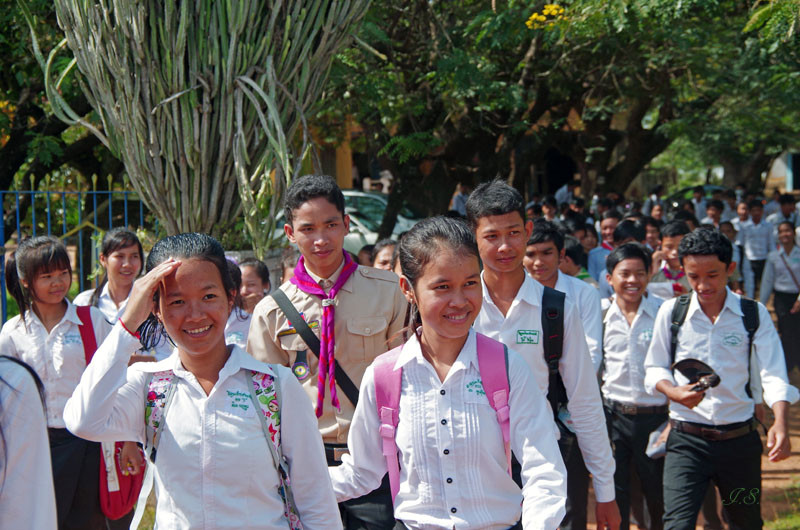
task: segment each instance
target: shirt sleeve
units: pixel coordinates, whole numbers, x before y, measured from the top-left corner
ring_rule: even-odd
[[[399,335],[404,326],[405,317],[409,307],[409,305],[398,285],[394,292],[392,318],[388,325],[387,332],[388,348],[390,349],[402,344],[402,337]]]
[[[595,372],[599,372],[603,360],[602,345],[602,335],[603,331],[602,320],[601,298],[597,289],[591,288],[587,289],[580,289],[580,308],[581,318],[586,336],[586,340],[593,367]]]
[[[380,421],[377,414],[373,367],[371,364],[366,370],[362,379],[358,401],[349,430],[348,443],[349,454],[343,454],[341,465],[328,468],[334,492],[338,502],[362,496],[377,488],[387,471],[386,460],[382,453],[382,443],[380,435]]]
[[[771,408],[777,401],[786,401],[794,404],[800,397],[797,388],[789,384],[787,374],[783,349],[776,330],[769,313],[764,305],[758,304],[760,324],[753,341],[755,357],[758,363],[763,389],[764,400]]]
[[[128,368],[128,362],[131,354],[141,348],[139,340],[133,336],[118,322],[100,346],[82,376],[80,382],[67,402],[64,411],[64,420],[68,429],[77,436],[91,441],[110,442],[121,440],[144,442],[144,398],[146,374],[134,367]]]
[[[277,367],[283,401],[281,413],[286,420],[281,424],[281,447],[289,466],[289,472],[294,500],[304,528],[309,530],[322,529],[338,529],[342,527],[338,508],[328,475],[327,466],[322,440],[319,434],[313,407],[300,384],[290,370],[282,367]]]
[[[16,320],[9,320],[4,324],[0,330],[0,351],[3,355],[7,355],[21,360],[21,356],[12,337],[12,327]]]
[[[0,422],[3,439],[2,449],[3,463],[0,467],[3,476],[0,506],[4,528],[31,528],[49,530],[56,530],[56,508],[48,438],[43,407],[36,385],[26,369],[11,361],[0,361],[0,403]]]
[[[565,514],[566,488],[566,472],[555,436],[544,434],[557,432],[544,395],[539,390],[529,366],[515,351],[508,351],[510,390],[509,402],[510,418],[511,444],[514,455],[521,455],[521,470],[523,502],[522,521],[524,529],[557,529]],[[530,433],[540,433],[536,436],[530,436]]]
[[[671,369],[670,350],[670,338],[671,314],[676,298],[664,303],[659,310],[656,317],[653,334],[645,360],[645,379],[644,384],[646,391],[652,395],[657,395],[656,384],[662,380],[666,380],[676,385]]]
[[[559,364],[559,369],[568,397],[568,407],[584,460],[587,468],[592,475],[597,502],[609,502],[615,499],[615,489],[613,477],[615,468],[606,426],[606,421],[596,375],[589,354],[583,326],[574,306],[567,305],[565,309],[563,353]]]
[[[766,262],[762,277],[760,289],[760,301],[762,304],[766,304],[773,290],[775,278],[775,260],[780,258],[775,253],[770,253]]]
[[[255,307],[250,326],[247,341],[246,351],[255,358],[260,361],[279,365],[288,366],[289,358],[288,353],[283,350],[275,339],[275,322],[271,319],[268,310],[270,299],[266,297]]]

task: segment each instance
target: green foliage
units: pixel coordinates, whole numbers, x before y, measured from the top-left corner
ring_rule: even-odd
[[[795,45],[800,23],[800,0],[768,0],[757,2],[751,16],[744,29],[747,32],[756,31],[770,46],[770,51],[776,51],[781,43],[791,43]]]

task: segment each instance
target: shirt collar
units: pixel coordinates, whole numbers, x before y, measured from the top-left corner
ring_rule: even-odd
[[[743,313],[741,309],[740,296],[734,293],[726,286],[726,298],[720,315],[727,309],[729,310],[738,316],[742,317]],[[697,311],[703,312],[698,301],[696,292],[693,292],[689,306],[687,316],[691,317]]]
[[[319,284],[321,280],[325,279],[330,281],[330,285],[331,287],[335,284],[339,277],[343,269],[345,262],[344,258],[339,267],[335,270],[333,274],[327,278],[323,278],[317,275],[308,269],[305,269],[311,277]]]
[[[222,381],[242,370],[251,370],[261,372],[268,372],[264,363],[258,361],[248,354],[240,347],[236,345],[230,345],[231,349],[231,353],[223,368],[219,371],[218,381]],[[182,364],[176,348],[168,358],[156,363],[143,363],[138,366],[145,372],[152,373],[162,371],[166,369],[182,375],[188,373]],[[276,373],[269,371],[270,375],[278,377]]]
[[[636,317],[640,316],[642,313],[646,313],[653,319],[657,316],[658,309],[657,305],[647,297],[643,296],[636,313]],[[613,318],[625,318],[620,307],[616,302],[616,294],[614,294],[610,305],[604,319],[604,323],[608,323]]]
[[[477,346],[476,337],[474,329],[470,328],[467,339],[450,371],[451,373],[459,369],[468,367],[472,365],[478,370],[477,353]],[[414,361],[420,364],[429,362],[423,356],[418,336],[415,332],[403,346],[400,354],[395,364],[395,369],[402,368],[411,362]]]

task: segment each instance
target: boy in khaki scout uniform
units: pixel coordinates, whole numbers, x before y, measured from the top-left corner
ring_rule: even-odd
[[[285,298],[279,292],[265,298],[255,307],[246,350],[258,360],[290,366],[307,392],[316,411],[329,465],[339,465],[346,448],[347,437],[363,373],[376,356],[401,343],[396,337],[402,328],[407,306],[394,273],[356,265],[343,249],[344,238],[349,229],[349,217],[344,212],[344,196],[330,176],[308,175],[296,179],[288,189],[285,201],[286,235],[298,247],[302,256],[295,270],[295,278],[280,286]],[[393,529],[395,523],[388,480],[381,487],[366,496],[339,504],[343,522],[346,529],[377,528]],[[282,308],[297,312],[305,323],[298,327]]]

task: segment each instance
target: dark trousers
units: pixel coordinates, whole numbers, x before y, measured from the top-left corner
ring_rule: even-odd
[[[73,435],[65,429],[48,429],[55,490],[58,526],[59,530],[75,529],[79,530],[98,530],[106,528],[106,520],[100,508],[99,496],[100,444],[84,440]]]
[[[760,286],[763,273],[765,266],[766,260],[750,260],[750,264],[754,275],[754,295],[756,292],[760,292]]]
[[[757,530],[762,528],[763,522],[760,515],[761,463],[762,444],[758,434],[755,430],[741,437],[723,441],[710,441],[695,435],[683,433],[672,429],[669,435],[664,467],[664,529],[669,530],[694,530],[698,514],[712,480],[719,488],[723,504],[731,530]]]
[[[589,476],[575,434],[561,428],[561,434],[558,444],[567,472],[567,495],[565,516],[559,528],[563,530],[586,530],[587,524],[587,512]]]
[[[664,462],[663,458],[653,459],[645,455],[650,434],[667,420],[667,414],[652,414],[628,415],[606,408],[606,415],[616,466],[614,477],[616,500],[622,518],[619,530],[628,530],[630,526],[631,471],[635,469],[650,518],[650,530],[660,530],[662,526],[663,502],[662,481]]]
[[[344,530],[393,530],[396,524],[388,474],[383,477],[381,485],[375,490],[361,497],[342,502],[338,504]],[[342,462],[332,457],[332,451],[327,450],[335,447],[326,444],[326,452],[329,466],[338,466]],[[345,446],[335,446],[340,448]]]
[[[800,367],[800,312],[794,314],[790,313],[791,309],[798,297],[798,293],[787,293],[774,291],[774,306],[778,322],[778,329],[783,347],[787,370],[790,371],[795,367]]]

